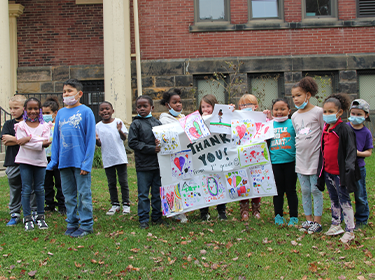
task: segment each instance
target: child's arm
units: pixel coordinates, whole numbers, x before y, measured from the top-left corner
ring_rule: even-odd
[[[101,145],[101,143],[98,133],[96,133],[96,145],[100,147]]]
[[[12,146],[17,145],[17,140],[14,133],[14,126],[13,122],[9,121],[5,122],[2,128],[1,134],[1,138],[2,142],[5,146]]]
[[[86,151],[84,159],[81,165],[81,175],[85,175],[91,172],[94,155],[95,151],[96,137],[96,129],[95,118],[93,113],[90,109],[85,115],[86,115],[85,120],[85,135]]]
[[[17,140],[15,136],[9,135],[7,134],[2,136],[2,143],[6,146],[13,146],[18,145],[17,142]]]
[[[27,134],[25,130],[19,125],[21,124],[17,124],[16,126],[15,124],[15,129],[17,141],[17,144],[21,146],[26,149],[33,150],[42,150],[43,148],[43,144],[41,140],[39,139],[35,141],[32,136]]]
[[[54,167],[58,165],[59,159],[59,155],[60,139],[59,120],[59,114],[58,112],[55,118],[55,127],[53,133],[53,139],[51,149],[51,160],[47,166],[46,170],[53,170]]]
[[[137,128],[135,123],[133,122],[130,127],[129,129],[128,142],[129,147],[134,150],[141,153],[146,154],[152,154],[157,153],[156,145],[150,145],[145,143],[140,140],[140,137],[138,133],[138,128]]]
[[[123,124],[121,121],[117,123],[117,129],[120,135],[120,137],[124,142],[126,139],[126,135],[122,129],[123,125]]]
[[[367,149],[369,150],[362,151],[362,152],[357,150],[357,157],[370,157],[372,153],[372,149]]]

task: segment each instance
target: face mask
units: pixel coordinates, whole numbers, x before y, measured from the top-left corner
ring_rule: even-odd
[[[365,120],[365,118],[363,117],[350,116],[348,119],[352,124],[357,125],[362,124]]]
[[[323,115],[323,119],[325,123],[330,124],[332,124],[336,122],[337,121],[337,117],[336,114],[331,114],[327,115]]]
[[[307,97],[305,101],[305,102],[299,106],[295,105],[295,106],[298,110],[301,109],[301,110],[305,108],[307,106],[308,102],[307,101]]]
[[[54,121],[53,120],[53,118],[51,114],[47,115],[43,115],[43,118],[46,123]]]
[[[180,115],[182,111],[182,110],[179,112],[175,111],[168,103],[169,108],[170,108],[169,112],[172,116],[176,117]]]
[[[283,122],[287,120],[288,118],[288,116],[283,116],[285,117],[277,117],[273,118],[274,121],[279,122]]]
[[[152,113],[150,112],[147,116],[143,117],[142,116],[138,114],[139,117],[144,118],[148,118],[152,117]]]
[[[76,101],[75,97],[80,94],[78,92],[76,95],[72,96],[68,96],[63,98],[63,102],[67,105],[70,106],[74,105],[78,102],[78,98]]]
[[[251,107],[246,108],[242,109],[242,111],[253,111],[253,108]]]

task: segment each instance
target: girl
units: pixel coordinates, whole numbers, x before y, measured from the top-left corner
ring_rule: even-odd
[[[64,196],[62,192],[61,183],[60,172],[56,166],[52,171],[46,170],[45,183],[44,181],[45,197],[45,201],[46,205],[45,210],[48,211],[55,211],[55,198],[54,185],[57,189],[56,195],[58,210],[60,214],[65,215],[66,213],[65,200]],[[44,103],[42,107],[43,114],[43,118],[46,123],[52,122],[54,124],[55,122],[55,118],[59,109],[59,103],[57,97],[49,97]],[[51,159],[51,146],[45,149],[48,163]],[[51,128],[49,140],[52,141],[53,137],[54,125]]]
[[[306,221],[302,223],[301,231],[308,231],[309,234],[322,231],[321,223],[321,219],[323,208],[323,197],[322,193],[316,186],[317,182],[317,178],[316,174],[319,160],[320,138],[324,126],[322,109],[311,104],[309,101],[311,97],[316,95],[318,90],[318,86],[312,77],[306,77],[292,87],[292,96],[295,106],[298,110],[292,116],[292,120],[296,135],[296,172],[301,186],[302,194],[302,200]],[[312,216],[312,204],[311,195],[313,195],[314,201],[314,219]]]
[[[239,109],[242,110],[250,111],[254,111],[259,108],[258,107],[258,103],[257,99],[254,95],[250,94],[245,94],[240,98],[239,103]],[[249,199],[245,199],[240,201],[240,205],[241,219],[243,221],[248,221],[249,217]],[[255,218],[260,219],[260,204],[261,198],[259,197],[257,198],[253,198],[252,201],[252,213]]]
[[[49,139],[51,123],[48,124],[43,121],[41,103],[38,99],[31,97],[25,101],[24,109],[23,121],[15,125],[17,144],[21,146],[15,160],[19,165],[22,183],[22,196],[21,201],[24,213],[24,221],[25,230],[34,230],[34,222],[31,215],[30,202],[30,195],[33,189],[36,196],[37,206],[37,214],[35,222],[40,229],[47,229],[49,225],[45,222],[44,207],[44,184],[45,172],[47,164],[47,160],[44,148],[50,145]]]
[[[354,239],[354,214],[349,193],[356,191],[356,184],[360,177],[360,172],[357,161],[357,151],[355,134],[349,126],[342,122],[341,117],[344,112],[349,109],[350,103],[350,99],[348,95],[342,94],[335,94],[328,97],[324,102],[323,109],[325,125],[321,140],[321,144],[318,173],[318,187],[322,192],[324,189],[324,182],[326,183],[331,201],[332,224],[329,230],[324,234],[329,235],[338,235],[344,232],[340,225],[341,221],[341,211],[342,209],[344,219],[346,226],[346,232],[339,241],[346,243]]]
[[[127,165],[128,161],[123,141],[125,141],[128,132],[122,120],[112,117],[114,110],[112,104],[107,101],[103,101],[99,107],[99,115],[102,119],[102,121],[96,124],[96,144],[101,147],[103,164],[107,178],[111,202],[112,206],[106,214],[109,215],[113,215],[121,209],[118,197],[118,193],[116,184],[116,170],[121,189],[123,210],[122,214],[130,214],[129,190],[127,176]]]
[[[199,111],[202,116],[204,116],[211,115],[214,109],[215,104],[219,104],[215,96],[211,94],[207,95],[203,96],[200,102]],[[226,211],[226,204],[219,204],[221,205],[217,205],[217,209],[220,221],[221,220],[227,220]],[[208,221],[210,217],[209,212],[209,207],[204,208],[200,209],[201,219],[203,221]]]
[[[285,221],[283,215],[284,193],[286,193],[290,214],[289,226],[293,226],[298,224],[298,199],[296,191],[296,184],[297,176],[295,172],[295,131],[292,122],[289,118],[291,110],[288,101],[285,99],[277,99],[272,101],[272,111],[274,123],[274,130],[275,138],[269,141],[269,147],[272,166],[277,188],[278,195],[273,197],[275,216],[275,225],[283,225]]]

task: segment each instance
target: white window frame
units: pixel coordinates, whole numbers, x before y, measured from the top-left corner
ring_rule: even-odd
[[[277,0],[278,2],[278,17],[273,17],[257,18],[253,18],[252,15],[252,0],[248,0],[248,16],[249,22],[252,21],[264,21],[266,20],[267,22],[272,21],[278,21],[276,22],[284,21],[284,0]]]

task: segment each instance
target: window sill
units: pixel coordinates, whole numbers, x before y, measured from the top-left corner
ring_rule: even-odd
[[[213,23],[197,23],[193,25],[189,26],[189,32],[206,32],[229,31],[235,31],[258,30],[266,30],[289,29],[318,28],[351,27],[364,27],[375,26],[375,19],[366,18],[366,19],[345,20],[345,21],[334,19],[305,19],[301,22],[293,22],[259,21],[258,20],[249,22],[245,24]]]

